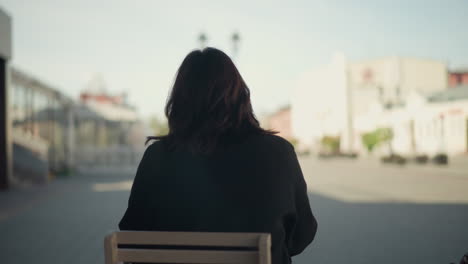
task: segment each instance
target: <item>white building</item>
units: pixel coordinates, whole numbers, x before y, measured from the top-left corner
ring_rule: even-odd
[[[334,56],[330,63],[304,75],[298,84],[291,102],[291,113],[293,134],[298,138],[303,147],[311,147],[313,151],[318,149],[321,138],[326,135],[333,136],[340,136],[341,142],[340,149],[345,152],[363,151],[361,140],[362,133],[371,131],[382,122],[388,123],[405,117],[406,113],[399,106],[403,105],[406,99],[414,93],[419,94],[428,94],[444,90],[447,86],[447,68],[444,63],[432,60],[400,57],[389,57],[373,60],[348,63],[343,55],[338,54]],[[393,109],[392,114],[388,114],[388,109]],[[402,146],[408,144],[403,142]]]
[[[300,79],[294,92],[291,102],[291,120],[292,132],[295,138],[299,140],[300,148],[308,148],[316,145],[321,138],[326,135],[340,135],[345,129],[347,117],[347,109],[348,105],[347,100],[347,65],[344,56],[340,54],[336,54],[330,63],[321,68],[305,74]]]
[[[385,125],[392,128],[395,133],[395,137],[392,143],[394,148],[395,152],[407,155],[423,154],[432,155],[439,153],[446,153],[449,155],[456,155],[468,153],[468,86],[461,86],[447,90],[426,95],[415,93],[408,97],[404,106],[390,111],[385,112],[386,118],[381,118],[380,126]]]

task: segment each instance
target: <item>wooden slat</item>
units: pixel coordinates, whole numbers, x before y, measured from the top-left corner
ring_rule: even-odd
[[[158,245],[168,245],[207,246],[243,247],[258,247],[258,239],[261,234],[259,233],[228,233],[206,232],[158,232],[136,231],[122,231],[120,232],[116,232],[117,240],[117,244]]]
[[[118,249],[118,261],[129,262],[137,262],[150,263],[154,262],[167,263],[195,263],[212,264],[216,263],[237,264],[253,264],[258,263],[258,252],[254,251],[231,251],[185,250],[159,250],[137,249]]]
[[[104,243],[105,253],[105,263],[108,264],[113,264],[117,263],[117,245],[115,232],[105,237]]]
[[[261,234],[258,241],[259,245],[258,244],[259,251],[259,264],[270,264],[271,262],[271,235],[269,234]]]

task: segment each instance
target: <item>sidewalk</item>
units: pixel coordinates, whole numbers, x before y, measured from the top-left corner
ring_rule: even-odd
[[[95,185],[114,185],[124,182],[131,182],[133,174],[115,174],[111,175],[73,175],[67,178],[57,179],[46,185],[0,192],[0,249],[1,263],[19,264],[24,263],[103,263],[103,237],[108,233],[118,229],[118,222],[122,216],[126,207],[128,196],[128,188],[112,188],[103,190],[96,190]]]
[[[54,179],[49,183],[28,185],[19,187],[15,187],[6,191],[0,192],[0,221],[4,220],[32,207],[38,203],[42,202],[47,199],[66,191],[71,188],[65,179]]]
[[[353,202],[374,203],[378,202],[393,203],[434,204],[468,204],[468,196],[466,192],[468,185],[468,172],[460,168],[441,168],[430,165],[423,166],[411,165],[381,164],[379,160],[361,159],[354,160],[346,159],[333,159],[317,160],[312,157],[307,160],[301,160],[301,166],[310,191],[318,193],[334,199],[346,202]]]
[[[339,166],[357,166],[363,168],[367,167],[370,168],[392,168],[407,169],[419,171],[423,171],[429,173],[434,173],[458,176],[463,176],[468,177],[468,156],[457,156],[459,157],[449,158],[449,165],[437,165],[429,162],[426,164],[417,164],[413,162],[408,162],[404,165],[392,164],[383,164],[378,157],[363,157],[355,159],[339,158],[321,159],[317,159],[314,157],[306,157],[301,159],[307,160],[308,159],[313,159],[318,162],[331,162],[335,163]]]
[[[468,220],[468,203],[414,203],[407,195],[407,189],[400,189],[401,185],[428,190],[440,189],[464,196],[468,177],[442,177],[435,175],[410,175],[412,171],[405,169],[385,170],[361,167],[366,162],[316,162],[311,159],[301,164],[307,181],[312,180],[310,185],[313,189],[323,187],[345,199],[338,199],[332,196],[311,194],[309,199],[319,223],[319,231],[313,244],[300,256],[293,258],[294,264],[325,263],[350,263],[354,264],[373,263],[391,264],[396,263],[416,263],[423,262],[429,264],[448,263],[457,259],[465,252],[463,246],[467,245],[466,224]],[[60,264],[104,264],[103,239],[106,234],[116,230],[126,208],[129,192],[129,184],[135,174],[118,173],[109,169],[109,174],[84,175],[58,179],[46,186],[0,193],[0,212],[8,212],[0,221],[0,263],[11,264],[35,263]],[[446,188],[450,185],[458,188],[453,192]],[[400,194],[389,193],[387,189],[399,191]],[[434,200],[433,193],[423,199]],[[395,202],[392,197],[403,197]],[[400,175],[394,175],[394,171],[400,171]],[[444,193],[436,194],[450,198]],[[341,254],[336,254],[338,248]]]

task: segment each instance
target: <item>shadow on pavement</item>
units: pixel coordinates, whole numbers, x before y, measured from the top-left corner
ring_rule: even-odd
[[[294,263],[308,264],[312,263],[325,264],[349,263],[354,264],[383,264],[406,263],[445,264],[458,261],[468,250],[468,205],[388,203],[345,203],[314,194],[310,194],[311,205],[319,223],[319,229],[315,240],[311,246],[299,256],[293,258]],[[96,178],[88,177],[77,177],[66,180],[58,180],[51,184],[46,195],[39,199],[36,193],[30,206],[0,220],[0,249],[1,263],[17,264],[24,263],[88,263],[103,263],[103,238],[105,234],[117,229],[117,224],[124,212],[128,197],[128,190],[94,191],[92,185],[98,183],[113,183],[132,179],[131,175],[121,175]],[[51,192],[55,187],[61,191]]]
[[[310,202],[319,224],[318,232],[314,242],[300,255],[292,259],[294,263],[318,263],[322,264],[329,263],[378,264],[409,263],[442,264],[457,263],[463,255],[468,252],[468,204],[421,204],[399,203],[347,203],[334,200],[313,193],[309,194]]]

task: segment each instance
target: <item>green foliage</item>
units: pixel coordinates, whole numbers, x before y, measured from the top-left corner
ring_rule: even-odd
[[[373,150],[377,145],[379,143],[378,140],[377,136],[375,132],[368,132],[370,133],[366,133],[362,134],[362,141],[365,146],[369,152],[372,152]]]
[[[393,138],[393,133],[391,129],[389,128],[379,128],[375,130],[374,131],[362,134],[362,141],[365,146],[369,152],[371,152],[379,145],[383,143],[391,141]]]
[[[335,153],[339,152],[340,146],[340,137],[336,136],[324,136],[321,141],[322,146],[326,148],[326,150],[330,152]]]

